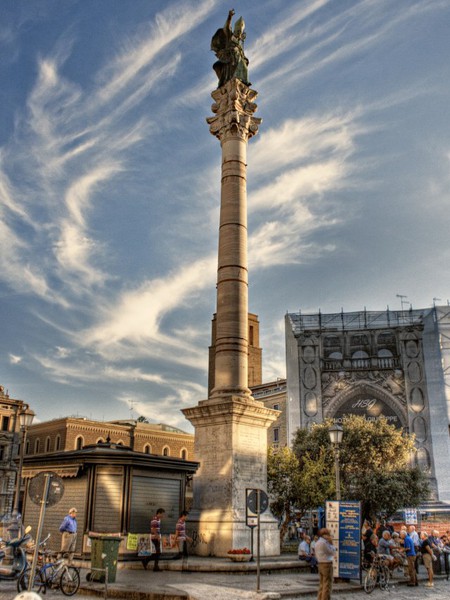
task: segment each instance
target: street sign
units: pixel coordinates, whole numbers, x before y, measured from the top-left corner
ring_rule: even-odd
[[[405,523],[407,525],[416,525],[418,524],[418,520],[417,509],[407,508],[408,509],[404,509]]]
[[[55,473],[51,471],[42,472],[31,479],[28,492],[31,500],[35,505],[40,505],[43,500],[45,501],[46,506],[52,506],[58,503],[62,499],[64,492],[64,485],[62,479]],[[48,486],[47,497],[44,499],[44,494],[45,492],[47,477],[50,481]]]
[[[258,523],[258,521],[257,517],[246,516],[246,525],[251,528],[256,527]]]
[[[269,500],[267,494],[263,490],[251,489],[247,489],[247,516],[255,516],[264,513],[267,509],[269,505]],[[259,508],[258,505],[258,491],[259,493]]]

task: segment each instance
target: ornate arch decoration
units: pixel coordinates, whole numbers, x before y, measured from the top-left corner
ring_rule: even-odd
[[[329,403],[324,410],[324,418],[334,418],[343,406],[353,399],[361,405],[355,408],[355,414],[361,414],[366,407],[368,414],[373,408],[373,418],[376,418],[383,413],[380,406],[375,403],[372,408],[369,404],[364,408],[364,399],[361,404],[358,400],[365,396],[369,399],[377,401],[387,407],[387,412],[391,413],[389,418],[398,428],[403,428],[408,426],[407,414],[405,409],[398,399],[393,396],[385,389],[366,381],[354,382],[347,388],[335,396]]]

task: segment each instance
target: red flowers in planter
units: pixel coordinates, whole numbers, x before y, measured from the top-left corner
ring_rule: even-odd
[[[233,549],[228,551],[228,554],[236,555],[247,554],[251,554],[251,550],[245,547],[241,549]]]

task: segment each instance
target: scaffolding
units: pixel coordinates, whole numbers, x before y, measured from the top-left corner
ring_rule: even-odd
[[[423,320],[432,309],[411,309],[400,311],[393,311],[388,309],[384,311],[367,311],[345,312],[342,310],[338,313],[322,314],[321,311],[313,314],[291,313],[287,315],[290,321],[293,333],[297,336],[307,331],[327,332],[350,331],[369,329],[381,329],[395,327],[399,327],[423,325]]]

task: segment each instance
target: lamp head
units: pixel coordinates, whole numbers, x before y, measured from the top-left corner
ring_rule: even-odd
[[[339,425],[335,423],[330,427],[328,431],[329,431],[330,440],[333,445],[338,445],[342,442],[343,436],[343,428]]]
[[[25,410],[19,414],[19,419],[20,425],[21,427],[26,429],[31,426],[32,423],[35,415],[33,411],[27,410]]]

